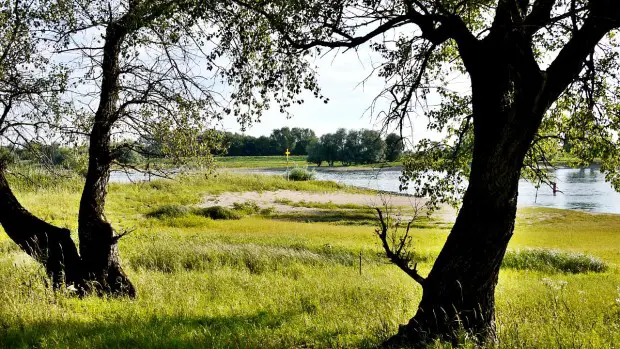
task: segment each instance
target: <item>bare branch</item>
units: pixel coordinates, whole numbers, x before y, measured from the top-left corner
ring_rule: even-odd
[[[417,263],[414,263],[413,267],[409,266],[412,262],[411,257],[405,256],[404,250],[410,238],[409,233],[413,220],[408,223],[405,234],[400,238],[398,243],[393,243],[391,247],[388,240],[389,222],[389,217],[385,217],[381,209],[377,207],[376,210],[378,214],[380,227],[374,230],[381,241],[386,254],[390,261],[396,265],[419,284],[424,288],[425,280],[417,271]]]

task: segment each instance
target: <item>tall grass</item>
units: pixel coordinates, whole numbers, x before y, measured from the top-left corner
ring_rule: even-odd
[[[608,266],[599,258],[581,253],[570,253],[557,250],[539,249],[530,249],[515,251],[508,251],[504,258],[502,266],[520,270],[533,270],[545,272],[579,273],[594,272],[600,273],[608,270]]]
[[[229,221],[212,220],[190,213],[161,218],[147,217],[148,213],[166,205],[196,207],[205,197],[226,191],[291,189],[298,190],[336,191],[341,189],[332,183],[314,182],[286,182],[283,178],[224,174],[215,178],[185,176],[177,180],[111,186],[105,214],[117,229],[130,228],[135,231],[119,241],[123,263],[139,294],[136,300],[119,299],[75,298],[68,292],[53,292],[46,285],[44,271],[4,235],[0,235],[0,347],[5,348],[334,348],[369,348],[377,346],[414,315],[422,290],[400,270],[387,262],[374,235],[374,227],[353,221],[350,225],[319,222],[310,223],[252,215]],[[515,232],[505,266],[500,273],[496,296],[499,340],[495,348],[610,348],[620,343],[620,273],[617,266],[620,262],[620,217],[556,210],[520,209]],[[75,230],[80,191],[55,187],[19,190],[16,194],[22,203],[39,216]],[[430,225],[424,229],[414,228],[412,233],[419,271],[423,276],[428,273],[449,232],[447,228]],[[594,272],[592,260],[585,262],[585,273],[573,273],[574,265],[582,265],[579,253],[599,259],[608,269]],[[545,250],[541,257],[534,253],[535,262],[531,262],[531,251]],[[429,347],[450,347],[436,342]],[[476,347],[465,339],[463,347]],[[539,266],[548,264],[554,266],[551,270]]]

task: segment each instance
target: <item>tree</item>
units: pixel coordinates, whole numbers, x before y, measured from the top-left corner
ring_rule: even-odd
[[[386,136],[385,143],[386,143],[385,156],[385,160],[390,162],[397,161],[400,157],[405,148],[403,138],[397,134],[391,133]]]
[[[347,134],[345,139],[344,146],[342,151],[341,160],[344,165],[348,165],[352,164],[361,163],[363,158],[362,154],[364,145],[362,140],[361,131],[354,130],[350,130]]]
[[[264,156],[269,155],[281,155],[282,153],[276,150],[274,146],[269,137],[263,136],[261,136],[256,139],[256,145],[257,151],[256,155],[260,155]]]
[[[381,134],[377,131],[371,130],[362,130],[360,134],[361,149],[360,150],[360,162],[367,164],[376,163],[380,162],[383,158],[385,153],[385,147],[386,149],[385,141],[381,138]]]
[[[620,2],[612,0],[535,0],[429,1],[425,0],[336,2],[324,0],[303,1],[282,0],[265,3],[238,1],[255,13],[254,22],[264,21],[278,36],[280,46],[303,55],[318,55],[322,48],[359,48],[366,44],[384,58],[377,73],[386,79],[386,89],[381,95],[392,100],[389,109],[381,111],[387,123],[395,122],[400,128],[418,106],[426,109],[430,129],[443,132],[447,137],[438,142],[423,140],[415,153],[420,159],[404,160],[403,187],[411,186],[417,194],[430,196],[429,205],[462,199],[458,217],[444,246],[428,275],[422,278],[413,267],[410,273],[421,286],[424,293],[415,315],[386,345],[419,344],[436,337],[456,341],[460,328],[481,340],[493,340],[496,334],[494,293],[502,260],[514,229],[520,176],[544,178],[544,170],[537,165],[564,135],[576,141],[570,152],[587,162],[593,155],[586,150],[594,145],[605,148],[602,169],[615,188],[620,188],[620,160],[617,133],[620,126],[616,121],[619,64],[616,32],[620,24]],[[459,72],[470,80],[470,89],[455,90],[449,85],[454,72]],[[424,102],[432,95],[441,99],[440,107],[435,108]]]
[[[329,166],[333,166],[335,161],[338,161],[340,158],[342,142],[341,136],[337,134],[324,134],[320,139],[320,143],[321,159],[327,162]]]
[[[79,254],[68,230],[52,226],[32,215],[16,200],[0,170],[0,221],[10,237],[25,251],[44,264],[55,285],[74,284],[80,292],[135,296],[135,290],[121,266],[117,243],[124,234],[117,232],[105,218],[105,203],[111,164],[123,165],[122,156],[127,148],[144,154],[168,157],[179,163],[198,154],[210,164],[211,155],[219,145],[219,134],[209,130],[209,122],[231,112],[245,126],[258,118],[274,99],[285,114],[290,105],[303,103],[297,96],[303,89],[318,93],[313,73],[300,69],[308,65],[301,60],[265,50],[265,43],[270,41],[268,33],[245,23],[243,9],[228,2],[188,1],[115,1],[93,2],[84,0],[23,2],[17,1],[6,2],[1,16],[0,79],[3,110],[0,121],[0,135],[13,144],[16,139],[29,142],[45,130],[48,137],[60,135],[75,143],[86,140],[88,144],[88,167],[78,215]],[[214,80],[232,86],[229,96],[213,91]],[[222,68],[216,61],[225,54],[230,65]],[[116,141],[125,137],[142,140],[137,143]],[[62,100],[70,100],[75,103],[65,110]],[[59,68],[52,62],[61,62]]]
[[[346,152],[345,148],[347,133],[346,129],[340,128],[333,134],[332,139],[333,145],[335,148],[335,160],[342,161],[346,161],[345,152]]]
[[[283,153],[286,149],[293,150],[298,139],[289,127],[285,127],[278,129],[274,129],[271,134],[270,137],[274,146],[279,152]]]
[[[323,157],[323,153],[322,144],[317,140],[315,140],[308,144],[306,152],[307,152],[307,162],[311,163],[315,163],[319,168],[324,160]]]
[[[314,131],[308,128],[297,128],[295,127],[291,129],[291,132],[294,136],[296,140],[295,142],[295,146],[292,150],[292,155],[307,155],[307,149],[308,145],[318,139]]]

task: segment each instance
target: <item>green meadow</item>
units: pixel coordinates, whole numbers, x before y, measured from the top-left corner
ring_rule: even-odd
[[[118,243],[125,268],[140,293],[136,299],[75,298],[69,290],[52,292],[40,267],[21,251],[4,235],[0,235],[0,348],[369,348],[378,346],[414,315],[422,289],[383,257],[368,206],[324,204],[303,201],[303,192],[366,192],[330,182],[287,182],[282,177],[226,173],[207,178],[201,175],[181,176],[174,180],[110,185],[106,215],[117,230],[131,232]],[[511,242],[497,288],[498,348],[609,348],[620,342],[620,216],[561,210],[528,208],[519,210],[515,234]],[[13,179],[21,203],[40,218],[76,230],[80,183],[79,179],[63,179],[36,186]],[[334,219],[318,220],[274,212],[268,208],[240,202],[224,220],[199,206],[206,196],[232,191],[266,191],[279,189],[300,190],[300,201],[279,202],[294,207],[309,207],[328,211]],[[415,251],[422,275],[428,272],[451,227],[431,218],[420,221],[414,228]],[[463,347],[474,347],[464,337]],[[442,347],[437,342],[429,347]]]

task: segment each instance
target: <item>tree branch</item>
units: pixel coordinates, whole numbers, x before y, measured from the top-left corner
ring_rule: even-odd
[[[396,265],[419,284],[420,284],[423,288],[426,280],[417,271],[417,262],[411,269],[410,265],[411,259],[403,257],[403,250],[406,245],[409,238],[409,233],[412,221],[408,223],[405,234],[399,241],[396,251],[393,251],[389,244],[387,234],[389,230],[388,224],[380,208],[375,208],[378,214],[380,227],[376,229],[376,233],[381,241],[386,254],[390,261]]]
[[[560,52],[556,58],[551,64],[546,72],[546,83],[542,94],[541,95],[543,104],[541,106],[546,110],[577,77],[584,67],[584,63],[587,58],[604,36],[612,30],[620,27],[620,3],[613,0],[601,0],[593,3],[590,15],[579,30],[575,32],[573,36]]]
[[[536,0],[533,5],[532,10],[526,18],[524,22],[524,28],[527,35],[531,36],[539,30],[548,24],[551,17],[551,12],[557,0]]]

